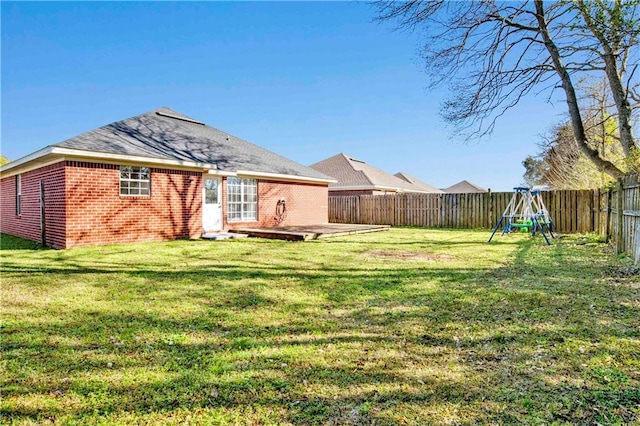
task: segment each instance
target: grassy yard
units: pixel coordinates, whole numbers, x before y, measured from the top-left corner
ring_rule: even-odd
[[[488,232],[406,229],[303,243],[250,239],[238,241],[181,241],[86,248],[61,251],[34,249],[33,243],[2,237],[2,384],[1,417],[5,424],[377,424],[640,424],[640,274],[626,260],[616,258],[592,236],[573,236],[554,241],[550,247],[526,235],[499,236],[487,245]]]

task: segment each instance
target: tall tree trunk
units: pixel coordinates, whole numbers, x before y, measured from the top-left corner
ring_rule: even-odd
[[[619,53],[618,50],[619,46],[612,45],[593,21],[589,12],[588,6],[582,0],[576,3],[587,27],[598,40],[603,50],[602,57],[605,67],[605,71],[609,84],[618,115],[618,130],[620,138],[620,143],[623,149],[625,156],[629,157],[636,148],[631,122],[632,110],[628,98],[628,94],[622,82],[622,70],[618,68],[616,57]],[[620,7],[619,2],[615,2],[612,7]]]
[[[605,60],[605,70],[611,89],[612,96],[614,100],[618,114],[618,130],[620,138],[620,142],[626,156],[630,156],[636,147],[632,131],[632,127],[630,123],[631,117],[631,108],[624,87],[618,74],[616,61],[614,55],[608,46],[603,46],[605,51],[604,62]]]
[[[602,158],[597,151],[589,146],[579,108],[577,96],[572,82],[571,77],[562,62],[560,54],[557,47],[550,37],[547,24],[542,0],[535,0],[536,16],[538,23],[541,36],[554,64],[554,67],[561,80],[563,90],[564,90],[574,137],[579,148],[599,169],[616,179],[624,175],[623,171],[618,168],[611,162]]]

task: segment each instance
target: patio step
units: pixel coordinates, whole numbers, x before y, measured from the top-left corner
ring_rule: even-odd
[[[202,239],[213,240],[239,239],[246,238],[249,236],[245,234],[232,233],[226,232],[211,232],[209,233],[204,233],[201,237]]]
[[[340,224],[332,223],[330,224],[309,225],[295,226],[286,226],[267,228],[253,228],[232,230],[229,232],[246,234],[252,237],[289,240],[290,241],[307,241],[326,238],[365,233],[383,231],[389,231],[390,225],[372,225],[350,224]]]
[[[312,232],[300,232],[284,231],[267,228],[265,229],[239,229],[231,231],[238,234],[246,237],[250,236],[259,238],[276,239],[292,241],[306,241],[318,238],[317,234]]]

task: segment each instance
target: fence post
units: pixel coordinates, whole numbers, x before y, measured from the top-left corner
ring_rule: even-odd
[[[486,195],[485,200],[485,211],[487,214],[487,218],[486,216],[487,223],[483,226],[490,228],[490,230],[493,226],[493,208],[492,197],[493,195],[491,189],[489,188]]]
[[[617,188],[616,207],[617,211],[616,242],[616,254],[622,253],[624,250],[623,225],[623,181],[621,177],[617,183]]]
[[[592,231],[598,235],[600,235],[600,189],[594,189],[592,192]]]
[[[611,222],[613,219],[613,209],[611,208],[611,204],[613,201],[613,193],[610,187],[607,191],[607,208],[605,212],[605,216],[604,233],[605,241],[608,245],[611,240]]]

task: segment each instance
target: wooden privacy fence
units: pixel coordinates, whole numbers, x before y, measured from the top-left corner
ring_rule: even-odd
[[[482,193],[436,194],[402,194],[347,196],[329,196],[329,221],[336,223],[388,224],[398,226],[414,226],[456,228],[492,228],[505,210],[513,194],[512,192]],[[563,190],[543,193],[543,199],[559,231],[564,233],[581,232],[592,232],[599,228],[603,217],[599,212],[602,196],[599,191],[583,190]]]
[[[604,235],[611,239],[618,253],[626,253],[635,259],[636,265],[640,260],[640,175],[626,177],[618,181],[616,188],[609,192],[607,196],[606,206],[610,213],[605,224],[605,231]]]
[[[405,194],[342,196],[329,196],[329,220],[333,223],[386,224],[397,226],[413,226],[455,228],[492,228],[503,213],[514,192],[492,192],[482,193],[436,194]],[[558,232],[565,233],[580,233],[595,232],[613,242],[618,252],[626,252],[638,261],[640,257],[640,186],[638,174],[621,179],[614,190],[564,190],[544,191],[542,195],[544,203],[552,218]]]

